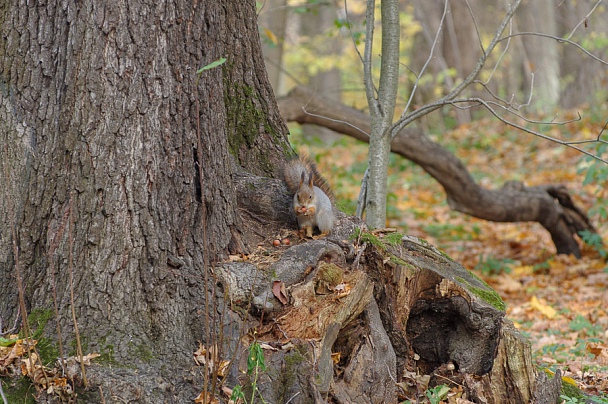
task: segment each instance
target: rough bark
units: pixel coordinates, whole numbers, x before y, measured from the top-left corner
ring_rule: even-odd
[[[474,181],[461,161],[440,145],[432,141],[420,131],[406,128],[392,140],[391,150],[419,165],[442,185],[446,193],[449,205],[455,210],[486,220],[502,222],[534,221],[542,224],[550,233],[559,254],[573,254],[580,258],[580,248],[575,236],[580,231],[585,229],[595,231],[585,213],[573,203],[565,187],[556,184],[536,187],[527,187],[520,183],[511,182],[506,184],[500,189],[484,189]],[[301,123],[314,123],[327,126],[338,132],[348,135],[365,142],[369,141],[367,134],[370,130],[369,117],[365,114],[352,108],[330,102],[316,95],[304,87],[296,87],[287,96],[279,98],[279,107],[285,120]]]
[[[202,387],[200,374],[185,379],[197,341],[210,343],[221,319],[215,308],[222,300],[212,300],[213,283],[207,267],[221,256],[245,250],[233,176],[234,159],[251,172],[271,174],[289,149],[286,132],[265,74],[256,22],[255,3],[227,1],[124,2],[69,1],[11,2],[2,6],[0,66],[0,155],[3,183],[0,199],[0,241],[0,315],[6,324],[17,317],[17,265],[24,283],[23,294],[28,311],[58,312],[45,327],[45,337],[57,344],[55,322],[59,322],[65,355],[76,345],[71,310],[73,306],[85,351],[102,353],[105,363],[121,365],[120,372],[104,366],[91,370],[91,382],[102,386],[91,402],[100,401],[100,396],[139,397],[141,402],[153,402],[160,397],[169,402],[190,402]],[[225,56],[225,65],[196,74],[197,69]],[[225,317],[226,329],[234,332],[231,320]]]

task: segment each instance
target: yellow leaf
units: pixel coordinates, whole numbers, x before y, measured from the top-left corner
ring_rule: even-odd
[[[264,31],[269,40],[275,45],[279,44],[278,43],[278,39],[274,33],[270,30],[268,28],[264,28]]]
[[[550,319],[554,319],[557,315],[557,313],[555,309],[545,303],[544,299],[538,300],[535,295],[531,299],[530,303],[531,307],[537,310]]]
[[[534,266],[530,265],[524,265],[522,266],[517,266],[513,268],[513,274],[517,276],[530,275],[534,274]]]
[[[571,385],[576,387],[577,386],[577,382],[573,379],[569,377],[565,376],[562,376],[562,381],[567,383]]]

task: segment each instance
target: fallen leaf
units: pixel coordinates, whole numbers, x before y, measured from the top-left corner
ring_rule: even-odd
[[[280,281],[273,281],[273,286],[272,290],[274,295],[283,305],[287,305],[288,303],[285,287],[284,282]]]
[[[212,396],[207,392],[203,391],[197,396],[194,400],[195,403],[208,404],[218,404],[219,402],[216,398]]]
[[[87,366],[91,364],[91,360],[101,356],[100,354],[96,353],[91,353],[82,357],[82,362]],[[80,357],[76,356],[75,359],[79,364],[80,362]]]
[[[553,308],[545,303],[543,299],[539,300],[536,296],[532,296],[530,303],[531,307],[537,310],[547,317],[547,318],[552,319],[556,318],[557,314],[557,311]]]

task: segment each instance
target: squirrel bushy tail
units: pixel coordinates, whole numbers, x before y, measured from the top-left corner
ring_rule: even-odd
[[[335,198],[330,186],[318,171],[315,163],[306,156],[300,156],[298,157],[287,161],[283,169],[283,180],[288,189],[291,194],[296,194],[300,187],[302,178],[302,172],[305,176],[304,181],[308,181],[311,175],[313,180],[313,185],[321,189],[328,197],[332,203],[335,202]]]

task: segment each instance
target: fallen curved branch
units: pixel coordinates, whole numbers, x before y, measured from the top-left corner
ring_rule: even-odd
[[[580,248],[575,236],[581,230],[596,231],[584,212],[573,203],[565,187],[560,185],[551,185],[528,187],[520,183],[510,182],[500,189],[491,190],[483,188],[475,182],[462,162],[455,156],[440,145],[432,141],[421,131],[405,127],[392,141],[391,150],[396,153],[419,165],[439,182],[445,190],[448,202],[452,209],[485,220],[499,222],[516,222],[531,221],[538,222],[550,232],[558,254],[573,254],[577,257],[581,257]],[[286,121],[319,125],[350,136],[368,143],[370,127],[368,115],[355,109],[324,99],[305,87],[298,86],[285,96],[278,98],[278,104],[282,115]]]

